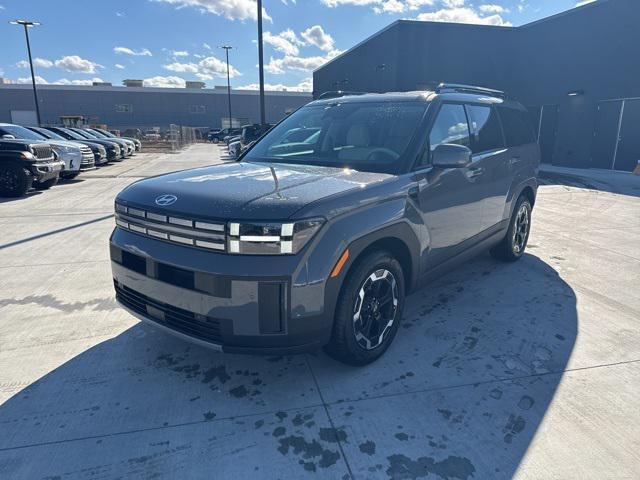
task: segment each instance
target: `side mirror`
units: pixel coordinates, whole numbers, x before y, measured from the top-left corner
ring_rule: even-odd
[[[0,138],[5,139],[14,139],[17,138],[13,135],[9,134],[5,134]]]
[[[433,166],[441,168],[463,168],[467,166],[471,163],[472,151],[467,147],[462,145],[452,144],[442,144],[437,146],[432,155],[432,162]]]

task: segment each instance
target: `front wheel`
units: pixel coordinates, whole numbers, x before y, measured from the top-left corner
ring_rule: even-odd
[[[7,197],[22,197],[31,188],[33,179],[23,168],[16,165],[6,164],[8,165],[0,166],[0,196]]]
[[[518,199],[511,218],[507,232],[505,236],[500,243],[491,249],[490,253],[496,258],[503,261],[512,262],[517,260],[522,257],[526,248],[530,231],[532,209],[530,201],[522,194]]]
[[[405,298],[405,287],[402,267],[396,259],[386,251],[375,251],[358,261],[348,274],[341,289],[336,311],[331,339],[325,350],[329,355],[338,360],[351,365],[365,365],[374,361],[384,354],[396,335],[402,314]]]

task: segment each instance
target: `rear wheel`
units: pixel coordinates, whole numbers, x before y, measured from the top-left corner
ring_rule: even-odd
[[[38,182],[34,184],[34,188],[38,190],[46,190],[50,188],[58,183],[58,177],[55,177],[50,179],[43,182]]]
[[[74,179],[78,176],[80,172],[76,171],[72,172],[61,175],[61,178],[68,180]]]
[[[336,310],[331,340],[325,349],[329,355],[338,360],[351,365],[364,365],[372,362],[382,356],[393,340],[397,332],[404,304],[405,294],[404,276],[400,263],[386,251],[375,251],[360,260],[349,273],[342,287]]]
[[[518,199],[512,215],[507,233],[501,242],[490,250],[490,253],[496,258],[503,261],[512,262],[521,258],[525,251],[530,231],[532,208],[530,202],[526,196],[522,195]]]
[[[8,165],[0,165],[0,196],[9,197],[19,197],[24,195],[31,188],[32,182],[32,178],[23,168],[16,165],[6,164]]]

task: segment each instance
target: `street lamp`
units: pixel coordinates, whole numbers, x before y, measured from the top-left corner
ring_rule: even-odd
[[[230,75],[229,70],[229,50],[233,49],[234,47],[228,45],[224,45],[219,47],[225,50],[226,54],[227,77],[228,95],[228,106],[229,124],[229,128],[232,129],[232,122],[231,99]]]
[[[38,126],[41,126],[41,121],[39,105],[36,86],[36,82],[29,39],[28,28],[41,25],[39,22],[35,22],[26,20],[15,20],[8,23],[15,25],[22,25],[24,28],[29,60],[34,98],[36,110],[37,120]]]
[[[257,0],[258,41],[259,63],[259,81],[260,103],[260,112],[261,126],[265,126],[265,111],[264,76],[263,53],[262,18],[262,0]]]

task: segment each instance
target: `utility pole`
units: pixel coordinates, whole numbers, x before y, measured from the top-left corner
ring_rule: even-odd
[[[258,39],[259,65],[259,79],[260,101],[260,123],[264,128],[265,122],[265,105],[264,82],[263,48],[262,21],[262,0],[257,0]]]
[[[22,25],[24,28],[31,74],[34,99],[35,103],[37,119],[38,126],[42,125],[41,124],[41,119],[36,85],[36,81],[35,77],[33,64],[28,31],[28,28],[41,25],[39,22],[35,22],[26,20],[15,20],[8,23],[15,25]]]
[[[234,47],[227,45],[218,47],[225,50],[226,54],[227,77],[228,97],[228,106],[229,124],[229,128],[232,128],[232,121],[231,98],[230,76],[229,57],[229,50],[233,49]]]

